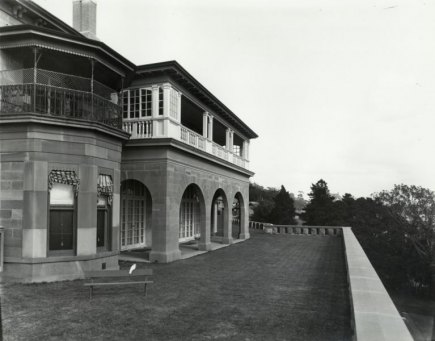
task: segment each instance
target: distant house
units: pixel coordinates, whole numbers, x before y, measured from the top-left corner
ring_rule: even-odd
[[[0,4],[0,156],[1,165],[0,224],[5,230],[5,278],[33,281],[79,278],[84,270],[117,268],[119,251],[134,248],[149,247],[151,261],[170,262],[180,258],[179,243],[196,239],[200,250],[209,250],[212,240],[228,244],[236,238],[249,239],[249,178],[254,174],[249,169],[249,142],[258,135],[175,61],[137,66],[96,38],[95,24],[96,6],[92,0],[74,1],[74,29],[31,1],[19,0],[3,0]]]

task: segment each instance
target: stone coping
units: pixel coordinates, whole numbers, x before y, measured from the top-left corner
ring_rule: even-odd
[[[102,258],[114,256],[119,255],[121,251],[117,250],[115,251],[107,251],[101,252],[94,254],[88,255],[54,256],[50,256],[42,258],[23,258],[5,257],[5,262],[10,263],[34,264],[47,263],[69,262],[74,261],[84,261]]]
[[[342,232],[345,252],[349,289],[352,318],[352,326],[354,330],[354,340],[401,341],[412,341],[413,339],[403,320],[392,301],[389,295],[358,241],[352,231],[350,227],[343,227]]]

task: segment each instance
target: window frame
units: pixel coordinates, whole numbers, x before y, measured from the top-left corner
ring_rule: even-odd
[[[73,205],[51,205],[51,192],[53,188],[49,189],[47,199],[48,200],[47,205],[48,212],[47,221],[47,256],[75,256],[77,251],[77,201],[77,197],[74,192],[74,185],[69,185],[73,192]],[[72,230],[73,234],[72,236],[73,242],[72,249],[62,250],[50,249],[50,233],[53,228],[51,218],[51,211],[73,211],[72,218],[73,216],[72,226]],[[60,183],[53,183],[53,187],[56,184]]]

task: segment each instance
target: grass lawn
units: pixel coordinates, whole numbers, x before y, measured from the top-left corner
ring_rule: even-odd
[[[350,313],[342,241],[338,237],[274,235],[255,233],[248,241],[192,258],[168,264],[138,264],[138,267],[151,267],[154,271],[154,284],[149,285],[148,296],[144,298],[142,286],[95,288],[93,300],[89,300],[88,291],[81,280],[64,282],[39,284],[3,284],[1,290],[4,340],[228,340],[351,340]],[[132,263],[122,263],[121,268],[128,268]]]

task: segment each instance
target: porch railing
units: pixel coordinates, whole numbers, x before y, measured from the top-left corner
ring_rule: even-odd
[[[181,126],[181,132],[180,136],[181,140],[182,141],[199,149],[204,150],[205,150],[205,138],[199,134],[183,126]]]
[[[219,157],[220,158],[227,160],[228,160],[228,151],[223,147],[213,142],[212,145],[212,154]]]
[[[106,90],[104,97],[96,93],[92,93],[90,83],[88,84],[89,79],[57,73],[51,71],[41,70],[36,70],[36,77],[37,83],[33,83],[35,73],[33,69],[4,71],[0,72],[0,115],[15,113],[36,113],[51,116],[55,116],[69,118],[74,118],[101,123],[121,129],[122,123],[121,107],[108,99],[113,97],[114,90]],[[95,86],[94,82],[94,89],[104,89],[104,85]],[[108,91],[112,91],[109,95]]]
[[[132,138],[149,138],[153,137],[153,121],[151,120],[135,120],[131,121],[124,121],[122,125],[124,131],[130,133]]]

